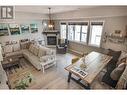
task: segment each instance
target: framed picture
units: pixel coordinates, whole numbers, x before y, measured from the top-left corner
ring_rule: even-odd
[[[8,36],[9,34],[8,28],[8,24],[6,24],[0,23],[0,36]]]
[[[35,33],[39,31],[38,30],[37,24],[30,24],[31,33]]]
[[[20,34],[19,25],[17,24],[9,24],[9,27],[11,35],[16,35]]]
[[[29,25],[27,24],[22,24],[20,25],[21,29],[21,33],[24,34],[29,33]]]

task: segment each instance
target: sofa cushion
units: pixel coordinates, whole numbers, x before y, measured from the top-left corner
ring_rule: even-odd
[[[13,47],[13,51],[16,52],[14,51],[19,51],[20,49],[20,44],[16,43],[18,44],[14,44]]]
[[[39,50],[39,46],[35,46],[34,49],[34,53],[37,57],[38,56]]]
[[[6,57],[17,56],[22,54],[22,50],[18,50],[20,51],[16,51],[14,52],[8,53],[5,55]]]
[[[125,63],[127,64],[126,61],[127,61],[127,57],[123,57],[122,59],[117,62],[117,66],[124,62]]]
[[[30,51],[32,47],[32,44],[30,45],[28,50]]]
[[[34,53],[34,47],[36,47],[32,44],[31,44],[29,49],[31,53]]]
[[[4,46],[4,50],[3,48],[5,54],[8,53],[9,53],[13,52],[13,45],[8,45]]]
[[[42,47],[40,47],[39,50],[38,57],[41,57],[46,55],[46,49]]]
[[[23,50],[23,55],[29,57],[27,56],[32,56],[34,54],[32,53],[31,52],[27,50]]]
[[[110,77],[114,80],[119,80],[119,79],[123,72],[126,66],[126,64],[125,63],[121,63],[120,65],[111,72]]]
[[[24,57],[31,63],[32,63],[33,67],[34,65],[39,71],[41,68],[41,64],[39,63],[41,63],[38,56],[35,55],[28,50],[24,50],[23,53]]]
[[[127,65],[119,80],[116,87],[118,89],[127,89],[126,85],[127,87]]]
[[[122,61],[120,60],[124,58],[127,57],[127,52],[122,51],[120,57],[119,56],[119,61]]]

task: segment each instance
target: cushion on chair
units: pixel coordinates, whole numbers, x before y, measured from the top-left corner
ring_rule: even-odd
[[[114,80],[119,80],[119,79],[123,72],[126,66],[126,64],[125,63],[121,63],[120,65],[111,72],[110,77]]]

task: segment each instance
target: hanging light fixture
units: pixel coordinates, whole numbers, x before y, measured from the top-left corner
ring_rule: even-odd
[[[49,30],[53,30],[54,28],[54,23],[52,19],[51,21],[51,8],[47,8],[49,9],[49,19],[48,26]]]

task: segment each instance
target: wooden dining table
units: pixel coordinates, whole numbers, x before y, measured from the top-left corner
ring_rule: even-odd
[[[108,63],[112,58],[112,56],[106,55],[98,52],[92,51],[94,52],[89,53],[87,56],[80,58],[77,62],[66,67],[65,66],[65,71],[66,69],[69,73],[68,77],[68,81],[69,83],[71,79],[86,89],[90,89],[91,88],[90,86],[93,81],[96,77]],[[83,76],[75,71],[73,71],[73,67],[74,69],[75,67],[82,71],[86,73],[86,74],[87,75]],[[78,79],[77,79],[73,77],[72,78],[72,74],[78,77]],[[84,69],[83,67],[82,69],[81,65],[85,65]],[[81,81],[81,80],[85,82],[83,84]]]

